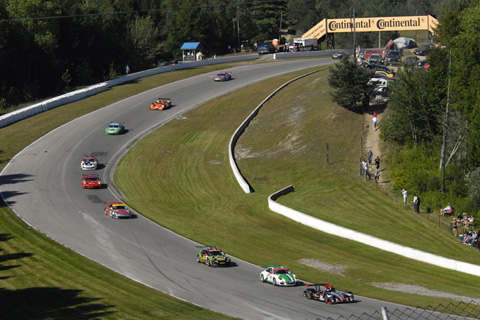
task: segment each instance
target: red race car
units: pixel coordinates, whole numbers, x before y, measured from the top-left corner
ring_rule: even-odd
[[[172,104],[171,99],[169,98],[158,98],[157,100],[150,105],[150,110],[162,110],[171,108]]]
[[[83,175],[82,180],[82,186],[84,189],[101,188],[102,184],[100,179],[99,176],[95,175]]]
[[[105,213],[106,215],[111,217],[112,218],[132,218],[132,214],[130,210],[121,202],[105,202],[108,206],[105,207]]]

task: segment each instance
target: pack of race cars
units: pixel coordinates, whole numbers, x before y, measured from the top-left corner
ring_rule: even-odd
[[[303,296],[308,299],[322,301],[328,304],[347,303],[355,302],[354,295],[351,291],[337,291],[330,283],[324,284],[306,284],[306,288],[303,292]],[[263,269],[260,273],[260,281],[264,283],[268,283],[274,286],[289,287],[304,285],[289,269],[278,264],[264,264],[259,266]],[[194,246],[199,250],[196,256],[197,263],[201,263],[211,267],[229,267],[233,265],[231,258],[220,249],[215,246]],[[112,202],[105,202],[104,211],[105,215],[115,219],[128,218],[133,218],[134,214],[123,202],[117,201]],[[102,188],[103,184],[99,176],[94,174],[84,174],[82,177],[82,188],[87,189],[93,189]],[[95,171],[99,166],[99,160],[92,154],[89,155],[85,154],[81,162],[81,170],[86,171]],[[127,132],[122,122],[112,121],[105,130],[107,135],[119,135]],[[150,110],[164,110],[172,107],[172,102],[170,98],[157,98],[150,106]],[[214,77],[214,81],[228,81],[232,79],[231,72],[226,72],[222,71]]]
[[[327,304],[348,303],[355,302],[354,294],[350,291],[338,291],[329,283],[323,284],[306,284],[306,289],[302,294],[309,299],[322,301]],[[296,286],[302,284],[296,277],[289,269],[278,264],[262,264],[257,266],[264,268],[260,274],[260,280],[265,283],[273,284],[273,286]],[[223,251],[215,246],[195,246],[195,248],[200,249],[196,257],[197,263],[203,263],[210,267],[231,266],[232,262],[230,257],[226,255]]]
[[[112,218],[120,219],[121,218],[133,218],[134,216],[131,211],[126,205],[121,202],[105,202],[107,205],[104,210],[104,213]],[[99,176],[94,174],[83,174],[81,183],[83,189],[96,189],[104,187],[104,186]],[[98,159],[92,154],[88,155],[84,155],[80,166],[81,170],[86,171],[93,171],[97,169],[99,165]]]

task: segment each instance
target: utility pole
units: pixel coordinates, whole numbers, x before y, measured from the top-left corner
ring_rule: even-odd
[[[281,11],[280,21],[279,30],[279,43],[281,43],[281,34],[283,19],[283,11]]]
[[[353,41],[353,58],[355,62],[357,58],[356,55],[356,32],[355,15],[355,8],[353,8]]]

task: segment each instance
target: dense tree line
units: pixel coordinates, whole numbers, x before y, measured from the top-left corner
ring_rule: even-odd
[[[79,86],[95,83],[122,74],[127,63],[132,71],[136,71],[156,66],[159,60],[181,59],[181,44],[190,41],[201,42],[205,55],[228,53],[228,47],[239,47],[244,40],[251,44],[292,34],[300,35],[325,17],[335,18],[350,17],[355,9],[356,16],[427,14],[435,14],[438,7],[447,6],[450,0],[439,1],[434,9],[430,0],[380,0],[376,1],[356,0],[274,0],[270,1],[260,0],[242,1],[234,0],[81,0],[0,0],[0,67],[2,74],[0,78],[0,110],[22,103],[58,94]],[[365,33],[358,36],[357,42],[363,46],[375,46],[377,35]],[[338,35],[338,46],[350,44],[351,35]]]
[[[449,202],[455,203],[458,210],[474,213],[480,209],[480,135],[480,46],[480,1],[476,0],[457,1],[455,6],[447,9],[440,19],[440,25],[434,38],[437,48],[428,57],[431,66],[429,71],[413,68],[406,68],[399,73],[400,79],[393,84],[389,113],[382,126],[382,131],[386,140],[394,143],[398,148],[390,154],[392,170],[398,188],[407,188],[411,191],[425,195],[428,205],[432,208],[437,208]]]

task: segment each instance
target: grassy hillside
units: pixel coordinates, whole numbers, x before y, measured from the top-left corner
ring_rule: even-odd
[[[116,172],[116,182],[126,195],[128,204],[156,222],[198,242],[217,244],[229,253],[253,263],[280,263],[288,266],[303,279],[314,282],[332,281],[339,287],[348,287],[359,294],[412,305],[437,305],[441,299],[391,291],[376,287],[380,283],[403,283],[419,285],[434,290],[479,298],[476,288],[480,283],[480,278],[466,275],[421,263],[319,232],[295,223],[268,210],[266,197],[277,190],[293,183],[296,187],[296,192],[280,199],[282,203],[320,218],[385,239],[430,252],[479,264],[480,257],[474,249],[463,246],[439,229],[435,224],[420,218],[391,199],[375,187],[374,181],[366,182],[358,176],[359,141],[362,130],[363,116],[332,105],[326,80],[328,72],[317,73],[293,84],[274,97],[259,114],[256,120],[249,126],[236,147],[236,153],[241,171],[257,192],[245,195],[232,176],[228,161],[228,143],[233,132],[258,103],[283,83],[307,71],[302,71],[263,82],[218,99],[185,114],[185,119],[174,120],[140,142],[122,159]],[[220,227],[205,233],[202,227],[205,220],[217,221]],[[330,165],[326,164],[326,143],[330,148]]]

